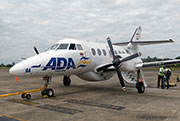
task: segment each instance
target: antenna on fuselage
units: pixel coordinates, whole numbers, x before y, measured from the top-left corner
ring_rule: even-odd
[[[34,46],[33,48],[36,53],[36,54],[40,54],[39,53],[38,49]]]

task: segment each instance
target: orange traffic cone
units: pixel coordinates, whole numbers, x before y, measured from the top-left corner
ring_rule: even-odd
[[[18,82],[18,77],[15,77],[15,82]]]

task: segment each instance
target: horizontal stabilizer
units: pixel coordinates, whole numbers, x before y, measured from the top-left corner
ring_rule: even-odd
[[[159,44],[167,43],[171,43],[175,42],[171,39],[167,40],[163,40],[151,41],[132,41],[131,44],[136,45],[146,45]],[[124,46],[129,44],[129,42],[123,42],[119,43],[111,43],[114,45]]]

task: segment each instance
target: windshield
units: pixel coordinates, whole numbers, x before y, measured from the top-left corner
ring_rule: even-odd
[[[67,49],[68,48],[68,44],[61,44],[57,49],[57,50],[62,49]]]
[[[50,49],[53,50],[57,49],[55,48],[60,44],[55,44],[53,45],[52,45]]]

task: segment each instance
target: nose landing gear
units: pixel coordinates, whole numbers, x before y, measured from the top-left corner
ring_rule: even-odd
[[[143,83],[144,82],[138,82],[136,85],[136,86],[138,93],[144,93],[145,89],[145,87]]]
[[[53,89],[49,88],[48,89],[48,85],[50,85],[51,81],[51,77],[50,76],[47,76],[43,77],[43,81],[45,82],[44,86],[45,85],[44,89],[41,91],[41,95],[44,97],[54,97],[55,95]]]
[[[55,95],[54,96],[54,91],[50,88],[46,88],[48,89],[45,89],[41,91],[41,95],[44,97],[54,97]]]

